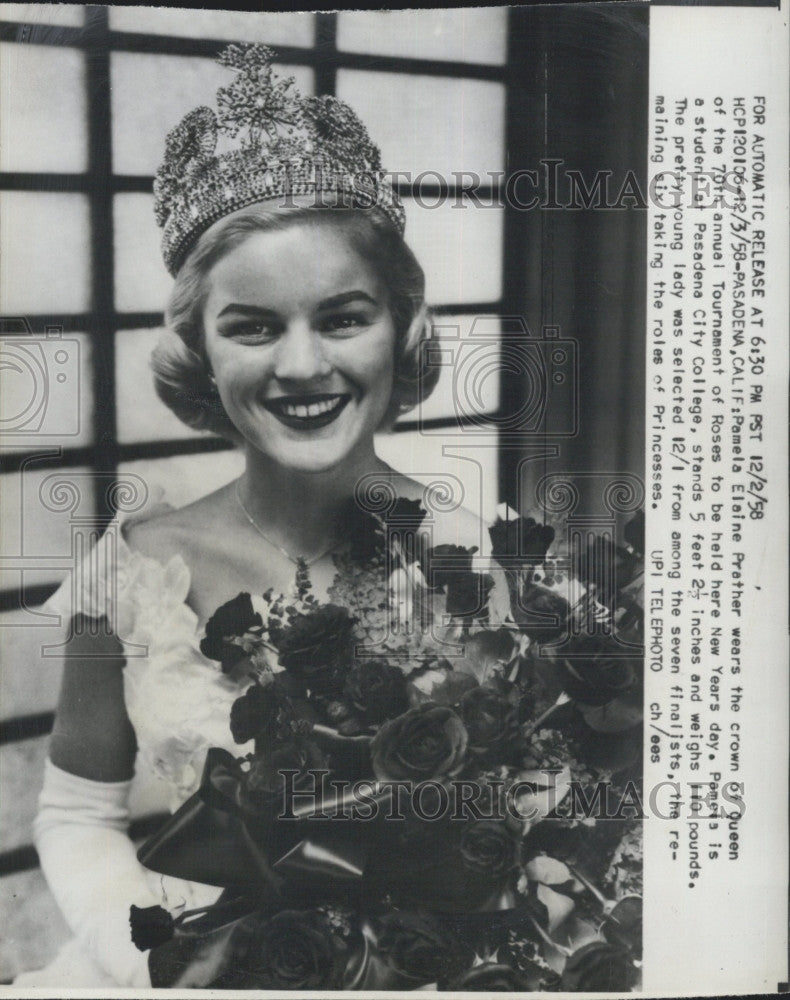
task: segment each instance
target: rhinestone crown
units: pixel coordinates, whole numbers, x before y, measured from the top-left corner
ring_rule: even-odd
[[[204,105],[190,112],[167,136],[165,156],[154,181],[156,222],[163,229],[162,250],[167,269],[174,275],[200,234],[220,218],[258,201],[312,195],[316,206],[380,207],[402,234],[405,226],[404,208],[381,167],[380,152],[355,112],[344,102],[332,97],[304,97],[294,89],[294,78],[276,78],[272,73],[273,50],[262,44],[229,45],[218,57],[219,64],[236,71],[235,81],[217,91],[217,113]]]

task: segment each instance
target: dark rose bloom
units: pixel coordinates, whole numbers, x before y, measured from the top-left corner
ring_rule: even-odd
[[[242,697],[238,698],[231,707],[230,726],[234,741],[240,745],[253,739],[264,738],[273,734],[280,705],[277,689],[273,683],[265,687],[256,683],[249,688]]]
[[[284,770],[298,770],[302,776],[295,776],[292,786],[297,792],[302,785],[310,792],[314,787],[313,777],[306,773],[309,769],[325,769],[327,762],[326,757],[312,740],[296,735],[269,752],[256,754],[248,773],[244,791],[245,804],[255,812],[267,811],[272,808],[279,809],[284,802],[285,786]]]
[[[422,915],[407,911],[393,911],[384,916],[380,923],[377,947],[390,966],[401,974],[422,984],[437,982],[455,974],[468,960],[463,948],[453,934],[434,917],[428,914]]]
[[[300,613],[293,616],[289,623],[278,629],[272,637],[278,649],[280,664],[301,679],[308,688],[317,693],[327,696],[336,693],[342,686],[342,682],[350,657],[350,648],[352,632],[355,622],[346,609],[330,603],[306,614]]]
[[[397,497],[392,506],[382,515],[382,519],[386,522],[388,526],[408,529],[415,531],[419,528],[426,515],[426,511],[422,506],[420,500],[411,500],[404,497]]]
[[[349,556],[353,562],[366,566],[384,554],[387,528],[400,531],[400,542],[408,558],[413,558],[418,545],[415,536],[426,514],[419,501],[398,497],[389,510],[381,513],[381,521],[371,513],[360,508],[352,498],[337,514],[338,535],[349,539]]]
[[[522,632],[535,642],[547,642],[565,632],[569,606],[564,597],[552,590],[539,584],[528,583],[520,590],[512,585],[514,574],[508,574],[508,580],[511,596],[511,605],[514,617],[518,623]]]
[[[464,824],[459,847],[464,866],[469,870],[495,877],[504,875],[512,868],[516,861],[517,845],[504,822],[500,820],[473,820]]]
[[[518,726],[518,707],[493,687],[483,685],[472,689],[465,693],[458,703],[457,710],[467,730],[469,738],[469,752],[475,756],[480,757],[501,751],[516,734]]]
[[[468,913],[493,905],[504,887],[517,860],[519,845],[504,819],[479,819],[475,815],[496,815],[489,795],[477,796],[466,812],[452,817],[457,805],[451,782],[449,786],[449,811],[435,820],[426,817],[438,814],[441,798],[437,793],[420,796],[423,815],[417,815],[403,802],[403,821],[382,824],[380,846],[370,870],[371,877],[405,906],[424,907],[439,913]],[[482,793],[491,790],[481,785]]]
[[[602,929],[605,939],[612,944],[620,945],[630,950],[637,958],[641,956],[642,942],[642,916],[643,908],[642,897],[635,895],[625,897],[618,902],[607,916]]]
[[[425,558],[424,575],[429,586],[438,590],[450,586],[457,575],[465,575],[472,572],[472,558],[477,549],[476,547],[468,548],[462,546],[450,544],[441,544],[429,549]]]
[[[574,656],[557,662],[559,679],[569,697],[585,705],[602,705],[626,694],[637,686],[641,672],[642,662],[640,658],[624,655],[625,649],[609,636],[591,636],[581,637],[574,645]]]
[[[640,574],[643,566],[641,556],[633,555],[625,549],[616,545],[608,537],[595,535],[590,538],[576,557],[575,561],[582,571],[584,582],[595,586],[595,593],[598,601],[608,607],[613,607],[620,592]]]
[[[470,636],[466,644],[465,651],[467,656],[483,661],[503,661],[507,663],[515,653],[515,644],[512,630],[503,626],[495,630],[488,629],[477,632]]]
[[[259,989],[282,990],[305,990],[338,989],[343,969],[340,961],[342,949],[326,919],[318,911],[285,911],[277,914],[258,928],[250,942],[245,962],[251,982]]]
[[[515,969],[508,965],[492,962],[484,962],[471,968],[461,975],[442,987],[448,991],[477,991],[494,993],[505,992],[528,992],[539,988]]]
[[[494,585],[494,579],[488,574],[473,572],[466,575],[456,577],[447,587],[446,611],[452,616],[470,620],[475,618],[486,619],[488,598]]]
[[[141,908],[131,904],[130,911],[131,938],[134,944],[141,952],[157,947],[170,941],[174,932],[174,920],[170,913],[162,907],[158,905]]]
[[[349,540],[348,553],[352,562],[367,566],[383,554],[384,548],[384,531],[380,523],[369,513],[359,508],[352,498],[338,510],[335,523],[335,535]]]
[[[456,545],[442,544],[429,549],[422,561],[424,573],[429,586],[446,592],[446,611],[456,617],[468,618],[483,617],[490,592],[494,583],[493,579],[487,574],[478,573],[472,569],[472,558],[477,551],[477,547],[468,548]]]
[[[328,719],[333,725],[337,725],[350,716],[350,707],[345,702],[337,700],[333,700],[325,706],[326,715]]]
[[[247,655],[242,647],[227,640],[243,635],[253,627],[262,627],[261,615],[253,610],[250,593],[242,592],[235,598],[222,605],[207,622],[204,636],[200,643],[200,649],[205,657],[221,662],[223,672],[228,673],[241,660]]]
[[[371,743],[373,770],[378,779],[439,779],[457,774],[463,766],[468,739],[464,724],[452,709],[427,702],[383,724]]]
[[[643,555],[645,551],[645,514],[643,509],[640,509],[626,525],[624,529],[624,535],[627,543],[638,555]]]
[[[552,527],[538,524],[533,518],[520,517],[511,521],[497,520],[489,529],[492,546],[492,554],[506,569],[511,567],[510,559],[532,567],[541,564],[545,559],[546,553],[554,539],[556,533]]]
[[[409,706],[405,676],[401,670],[384,659],[371,659],[358,661],[351,669],[346,679],[344,693],[354,707],[366,722],[376,724],[397,716],[406,711]]]
[[[587,992],[629,992],[638,979],[638,973],[629,956],[628,952],[621,948],[604,942],[592,942],[581,948],[568,958],[561,980],[560,991]]]

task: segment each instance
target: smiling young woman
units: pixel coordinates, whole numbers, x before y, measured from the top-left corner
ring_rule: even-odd
[[[421,501],[425,488],[387,466],[376,454],[373,438],[432,389],[438,369],[424,370],[424,345],[430,334],[422,269],[403,239],[404,211],[378,169],[378,151],[351,109],[337,100],[289,97],[287,137],[274,138],[266,100],[274,93],[268,49],[231,46],[223,60],[239,74],[236,86],[220,92],[221,114],[198,108],[170,135],[155,189],[166,263],[176,279],[167,313],[169,329],[152,360],[159,397],[187,424],[236,441],[246,458],[242,478],[182,509],[163,508],[123,525],[104,547],[110,565],[104,578],[59,594],[54,603],[63,613],[95,618],[106,605],[98,589],[112,593],[112,624],[147,650],[147,656],[129,660],[115,634],[74,639],[69,650],[36,827],[37,848],[51,888],[76,937],[47,969],[20,977],[22,986],[150,986],[147,956],[133,947],[128,928],[129,904],[154,905],[165,895],[191,906],[214,900],[217,891],[144,872],[126,835],[130,779],[141,762],[166,781],[174,809],[194,791],[208,746],[233,747],[228,721],[231,704],[248,682],[216,671],[200,654],[199,635],[216,609],[236,593],[292,593],[297,565],[307,563],[315,595],[324,596],[337,578],[337,558],[355,539],[349,513],[360,483],[375,474],[394,496]],[[477,519],[453,507],[452,515],[435,517],[433,543],[480,545],[482,532]],[[247,142],[214,156],[218,131],[232,139],[246,114]]]
[[[332,555],[348,541],[347,504],[362,477],[378,472],[399,495],[419,500],[424,487],[387,466],[376,455],[373,438],[432,389],[437,370],[424,367],[424,345],[431,331],[425,304],[423,270],[389,219],[377,209],[290,207],[264,201],[241,210],[216,223],[203,234],[177,274],[168,314],[171,331],[153,355],[154,376],[160,397],[189,425],[231,437],[245,453],[245,471],[239,481],[179,511],[167,512],[127,527],[127,541],[145,554],[180,553],[193,571],[191,601],[203,621],[233,587],[286,590],[292,583],[296,558],[307,560],[317,592],[325,592],[335,576]],[[234,528],[220,539],[212,527],[219,522]]]

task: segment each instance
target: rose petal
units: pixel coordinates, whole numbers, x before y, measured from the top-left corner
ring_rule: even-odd
[[[558,926],[564,922],[573,910],[575,905],[571,898],[561,893],[556,892],[545,884],[540,884],[537,889],[537,896],[547,909],[548,915],[548,931],[551,935]]]

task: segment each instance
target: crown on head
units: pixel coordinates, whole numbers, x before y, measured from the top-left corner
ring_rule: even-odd
[[[163,229],[162,248],[166,267],[174,276],[187,253],[202,232],[222,217],[258,201],[314,195],[315,206],[380,207],[402,234],[405,226],[404,209],[381,167],[380,152],[355,112],[345,103],[333,97],[303,97],[294,87],[294,78],[275,78],[272,71],[273,50],[262,44],[229,45],[219,56],[219,64],[236,71],[235,81],[217,92],[217,113],[204,105],[190,112],[167,136],[165,156],[154,181],[156,222]]]

